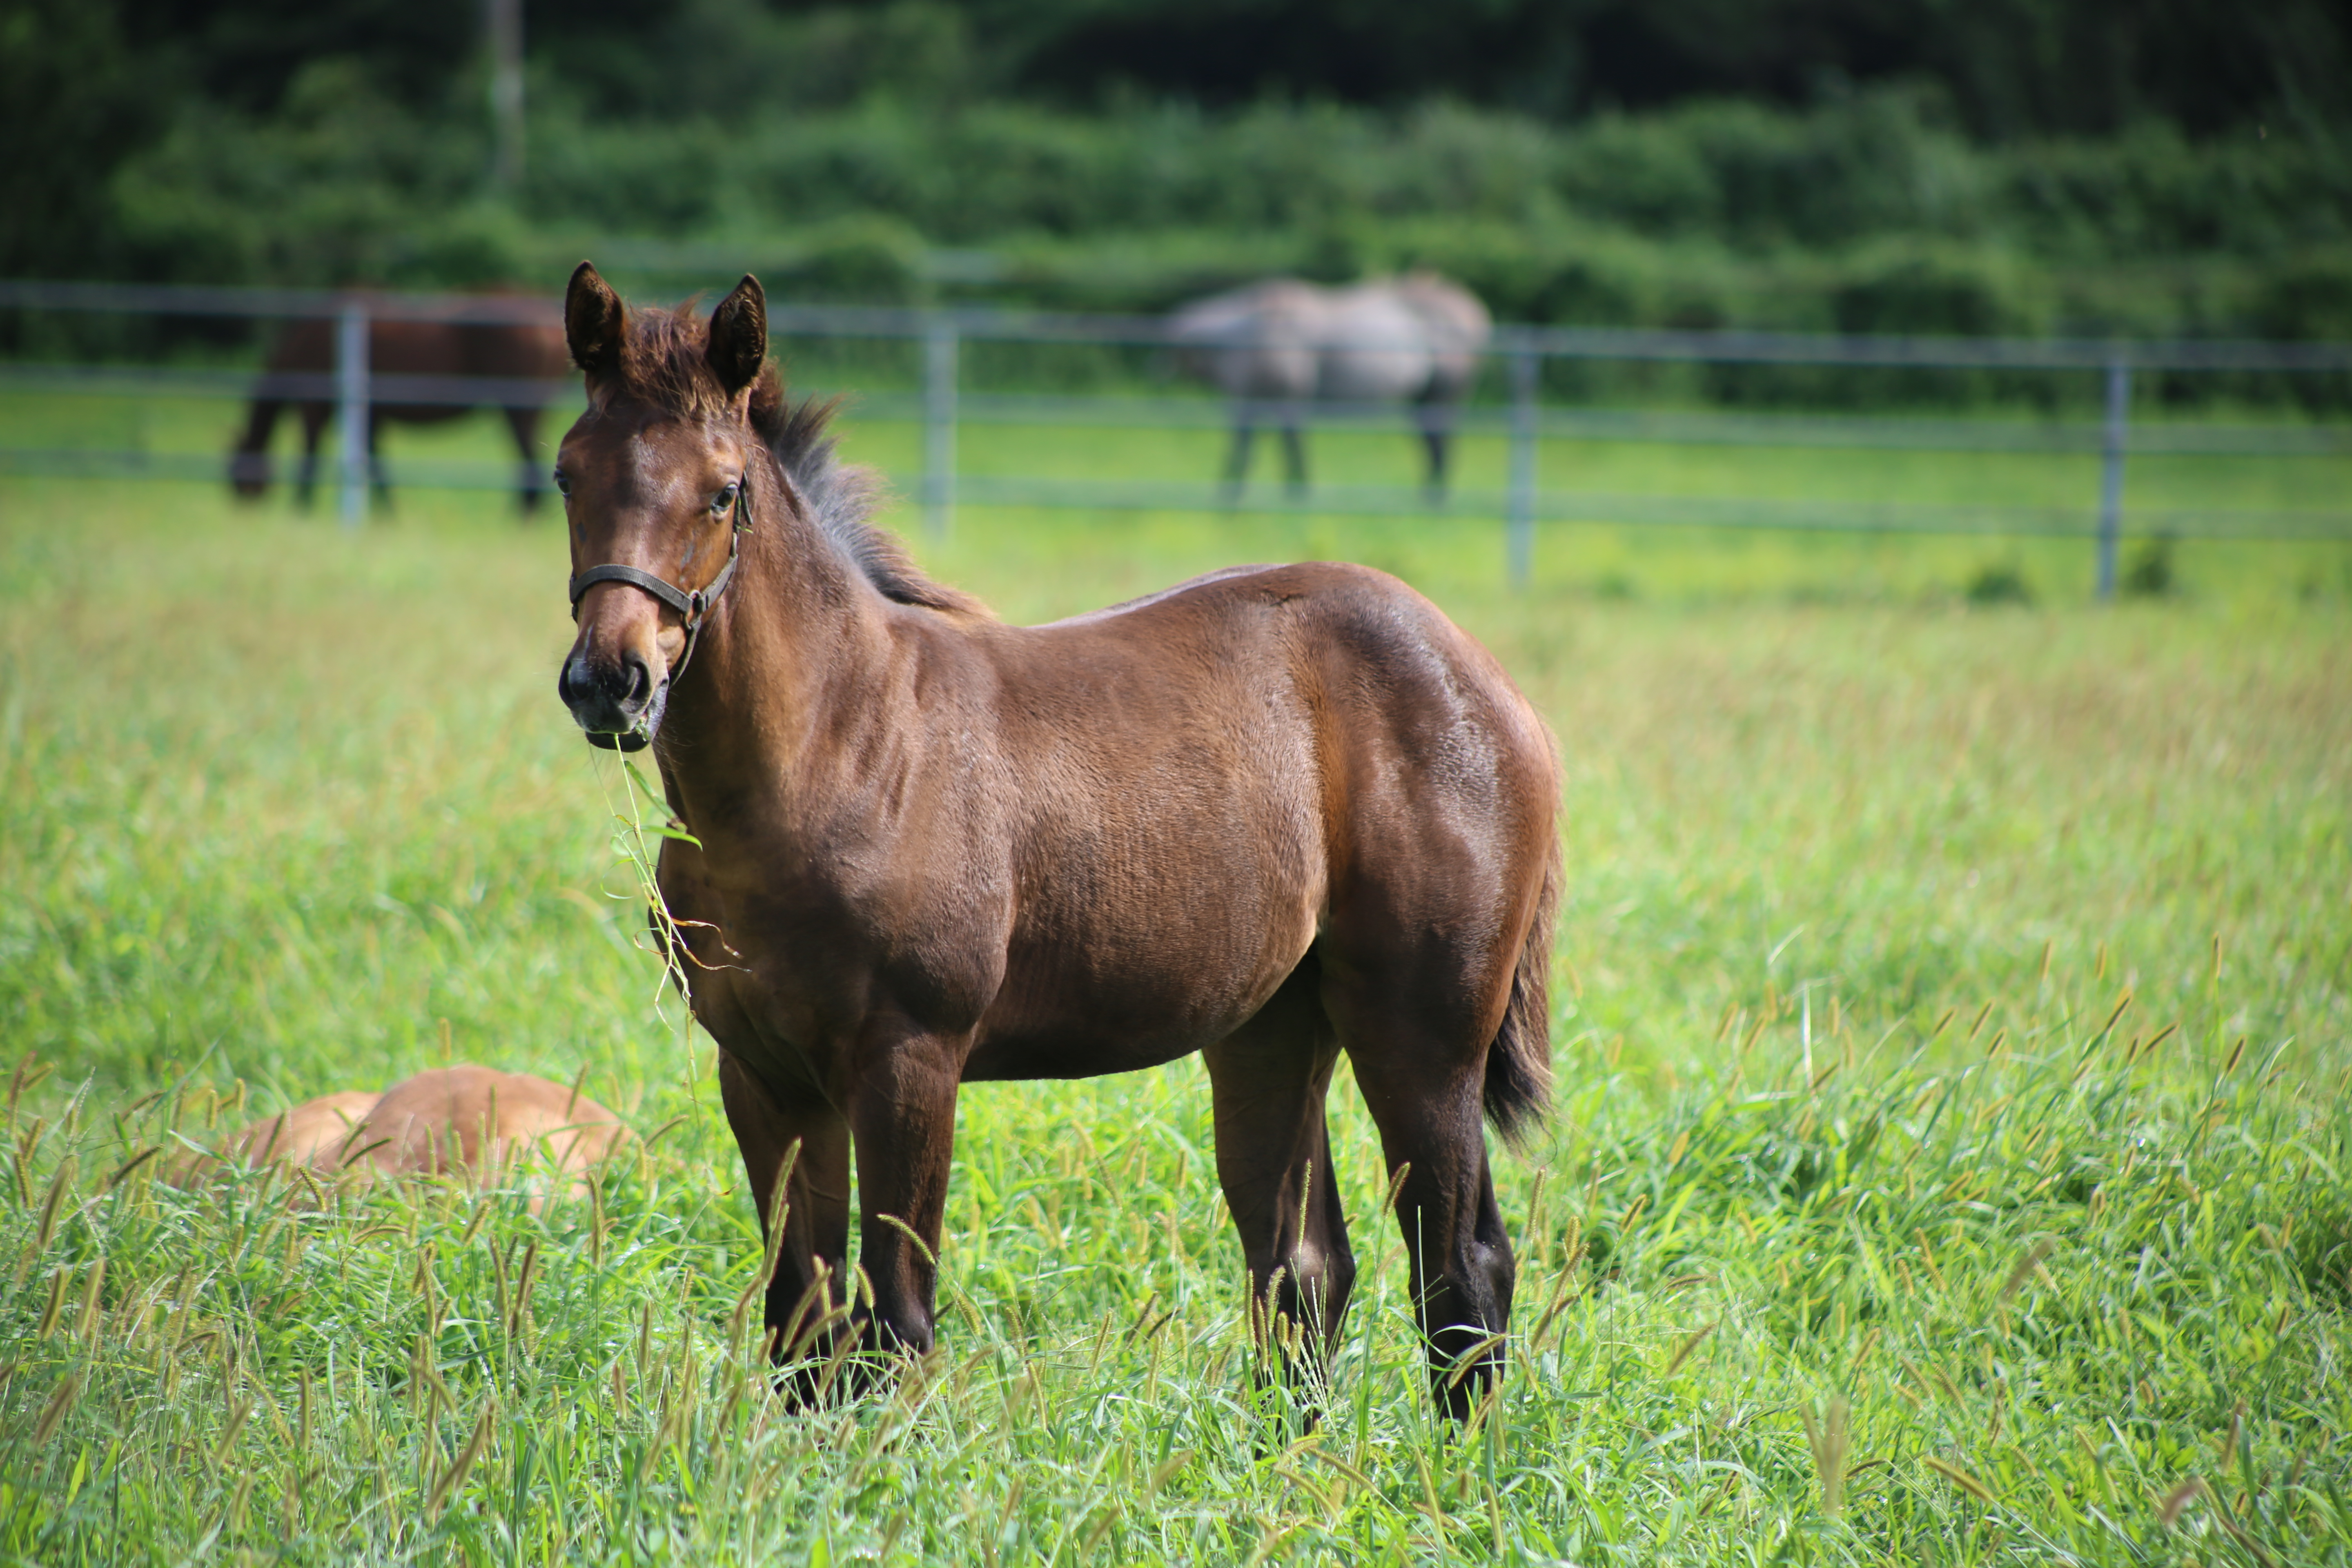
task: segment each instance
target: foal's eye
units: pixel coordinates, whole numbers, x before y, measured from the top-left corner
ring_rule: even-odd
[[[553,471],[551,478],[554,488],[560,495],[568,498],[571,493],[571,482],[568,475],[559,468]]]
[[[734,505],[738,492],[738,485],[730,483],[718,491],[712,500],[710,510],[715,513],[722,513],[728,510]]]

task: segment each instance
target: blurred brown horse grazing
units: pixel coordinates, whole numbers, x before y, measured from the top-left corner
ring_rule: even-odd
[[[370,374],[544,381],[565,375],[568,366],[561,333],[552,326],[373,319],[369,324]],[[278,418],[290,402],[302,422],[303,451],[297,481],[297,504],[308,510],[314,491],[320,436],[337,410],[331,396],[291,395],[273,380],[292,375],[310,383],[335,371],[335,321],[307,319],[289,325],[272,347],[231,460],[230,475],[236,495],[253,500],[264,494],[272,476],[268,447]],[[519,500],[526,515],[539,506],[539,457],[534,448],[544,400],[518,387],[493,400],[506,416],[520,455]],[[379,501],[389,498],[377,452],[380,428],[385,423],[432,424],[457,420],[472,411],[473,405],[442,402],[371,401],[366,436],[369,468]]]
[[[1375,571],[1340,564],[1234,567],[1127,605],[1035,628],[1013,627],[928,577],[870,521],[871,485],[835,461],[825,407],[789,405],[768,364],[763,292],[747,277],[703,325],[685,312],[631,312],[585,263],[570,286],[566,330],[590,402],[560,447],[579,631],[558,683],[574,719],[597,744],[651,748],[683,836],[664,839],[657,873],[697,1017],[720,1045],[720,1090],[763,1221],[782,1217],[765,1309],[780,1352],[929,1348],[959,1084],[1115,1074],[1203,1052],[1213,1084],[1217,1170],[1247,1256],[1253,1321],[1318,1366],[1339,1331],[1355,1275],[1325,1125],[1324,1095],[1343,1050],[1381,1135],[1440,1403],[1465,1412],[1501,1363],[1515,1276],[1480,1121],[1524,1127],[1549,1097],[1547,980],[1559,873],[1557,763],[1549,733],[1494,658],[1409,587]],[[852,1160],[863,1205],[857,1275],[847,1265]]]

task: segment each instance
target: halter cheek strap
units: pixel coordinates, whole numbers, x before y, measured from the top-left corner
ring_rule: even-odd
[[[698,634],[710,612],[730,584],[738,565],[740,536],[751,529],[749,508],[750,477],[748,468],[737,485],[727,560],[709,583],[692,592],[682,591],[657,575],[627,564],[609,563],[592,567],[570,578],[569,590],[572,616],[576,623],[580,601],[589,588],[603,582],[617,582],[637,588],[677,612],[682,619],[687,638],[684,652],[666,679],[674,682],[688,666],[698,644]],[[606,750],[638,751],[648,742],[641,732],[616,734],[591,731],[586,736],[591,744]]]

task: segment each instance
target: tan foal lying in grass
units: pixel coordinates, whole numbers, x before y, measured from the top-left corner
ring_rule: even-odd
[[[457,1174],[479,1181],[499,1171],[542,1159],[578,1185],[581,1176],[631,1134],[614,1112],[576,1091],[544,1079],[467,1064],[418,1073],[377,1095],[348,1091],[320,1097],[240,1130],[215,1156],[184,1163],[174,1178],[184,1185],[200,1179],[224,1159],[250,1166],[282,1161],[330,1174],[351,1169],[366,1181],[381,1175]]]

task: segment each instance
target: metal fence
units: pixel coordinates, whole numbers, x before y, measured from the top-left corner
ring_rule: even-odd
[[[1507,480],[1502,490],[1459,490],[1438,505],[1449,514],[1499,517],[1511,581],[1527,581],[1538,521],[1577,520],[1782,529],[2087,536],[2095,542],[2098,593],[2114,593],[2129,453],[2287,458],[2352,457],[2352,424],[2131,422],[2134,377],[2153,373],[2305,377],[2352,373],[2352,343],[1852,336],[1502,326],[1488,349],[1502,369],[1503,398],[1462,409],[1456,428],[1506,439]],[[981,393],[964,387],[962,346],[985,342],[1158,349],[1167,345],[1160,319],[971,308],[919,310],[772,304],[770,330],[782,340],[896,340],[920,346],[920,390],[861,395],[863,416],[921,424],[919,496],[929,527],[943,533],[958,503],[1139,509],[1254,510],[1356,514],[1432,510],[1421,493],[1391,487],[1323,485],[1301,496],[1243,498],[1211,483],[958,476],[958,430],[962,424],[1200,427],[1225,424],[1228,411],[1208,397]],[[373,319],[549,325],[561,319],[552,301],[521,297],[0,281],[0,310],[334,321],[337,360],[332,373],[268,373],[141,365],[0,362],[0,392],[332,401],[339,432],[337,489],[347,523],[365,515],[370,405],[550,403],[577,393],[573,383],[371,374],[368,331]],[[2074,507],[1577,493],[1541,489],[1538,463],[1544,440],[2089,454],[2100,457],[2098,492]],[[1545,368],[1551,361],[2095,374],[2103,381],[2105,415],[2098,421],[1608,409],[1544,400]],[[2134,529],[2181,537],[2352,538],[2352,509],[2134,509]],[[215,457],[0,446],[0,472],[194,479],[222,473]],[[1318,403],[1300,412],[1308,425],[1340,427],[1396,419],[1395,408]],[[403,484],[505,485],[476,465],[402,468]]]

